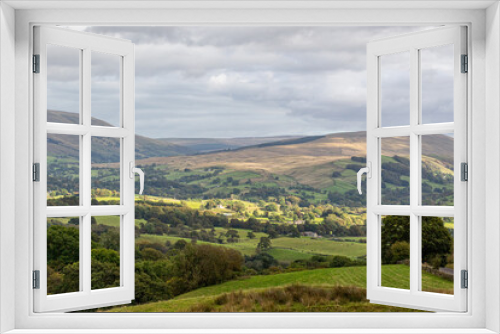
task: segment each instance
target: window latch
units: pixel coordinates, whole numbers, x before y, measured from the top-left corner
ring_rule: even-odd
[[[366,173],[367,174],[367,178],[371,178],[371,162],[367,162],[367,167],[361,168],[357,173],[357,188],[360,195],[362,194],[361,186],[362,182],[362,174]]]
[[[139,168],[135,167],[135,165],[133,161],[132,160],[129,164],[129,170],[130,174],[129,175],[131,179],[134,179],[136,173],[139,174],[140,182],[140,189],[139,194],[143,194],[144,186],[144,179],[145,175],[143,171]]]

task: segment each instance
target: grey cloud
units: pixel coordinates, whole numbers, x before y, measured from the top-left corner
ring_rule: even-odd
[[[423,27],[88,27],[81,30],[132,40],[136,45],[136,128],[138,133],[153,137],[231,137],[300,134],[308,135],[344,131],[362,130],[366,128],[366,43],[370,40],[419,30]],[[112,63],[103,61],[92,69],[100,86],[93,87],[92,94],[101,107],[93,106],[93,115],[99,114],[109,119],[115,115],[116,105],[110,97],[116,92],[111,85],[117,77]],[[391,113],[391,119],[398,120],[405,101],[398,96],[404,90],[397,75],[390,83],[390,90],[396,98],[390,100],[386,110]],[[64,100],[63,84],[59,84],[52,95]],[[57,82],[63,83],[66,66],[61,62],[60,75],[54,77]],[[428,98],[434,106],[439,95],[433,95]],[[61,107],[68,103],[61,101]]]

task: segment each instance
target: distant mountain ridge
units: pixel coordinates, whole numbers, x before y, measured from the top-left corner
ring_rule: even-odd
[[[195,154],[196,151],[189,148],[172,143],[162,141],[138,135],[135,136],[136,145],[136,159],[144,159],[154,157],[163,157]],[[62,135],[49,135],[47,146],[48,156],[67,156],[75,158],[79,158],[79,141],[78,136]],[[117,162],[120,160],[119,151],[116,147],[116,140],[99,137],[94,137],[92,144],[92,162],[97,163],[104,163]],[[75,113],[60,111],[48,110],[47,117],[48,122],[79,124],[79,115]],[[104,126],[113,126],[102,120],[96,118],[92,118],[93,125]]]
[[[315,136],[287,139],[269,142],[253,146],[248,146],[226,151],[218,151],[188,156],[154,157],[137,161],[137,164],[148,165],[153,164],[164,165],[181,170],[217,167],[223,167],[231,170],[250,171],[265,174],[282,175],[292,177],[295,181],[314,187],[320,188],[329,185],[333,186],[332,172],[345,170],[345,166],[336,167],[340,160],[350,161],[351,157],[366,157],[366,131],[336,133],[323,136]],[[437,157],[445,161],[453,161],[453,138],[445,135],[426,135],[422,143],[422,151],[429,157]],[[385,138],[382,144],[383,155],[390,157],[397,155],[409,157],[409,141],[403,137]]]
[[[241,149],[242,148],[263,145],[273,142],[277,142],[302,138],[301,136],[274,136],[270,137],[250,137],[228,138],[163,138],[157,139],[163,142],[171,143],[192,149],[200,153],[204,153],[217,151]]]

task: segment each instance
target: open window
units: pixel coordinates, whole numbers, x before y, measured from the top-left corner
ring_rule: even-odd
[[[467,192],[466,90],[467,64],[466,31],[464,27],[446,27],[370,42],[367,46],[367,159],[369,171],[367,182],[367,294],[370,302],[428,310],[453,311],[466,312],[467,291],[463,285],[462,279],[467,274],[466,257]],[[440,288],[424,278],[423,271],[434,271],[439,274],[450,274],[454,283],[452,291]],[[391,263],[406,263],[409,270],[394,272],[390,279],[382,280],[384,270],[391,270]],[[435,147],[439,143],[446,148],[438,154],[428,154],[430,147]],[[442,241],[451,238],[453,247],[445,247]],[[444,224],[448,233],[442,233]]]
[[[134,147],[135,143],[134,116],[134,46],[130,41],[56,28],[35,26],[33,67],[34,77],[34,182],[34,222],[34,312],[69,311],[128,303],[134,298]],[[99,186],[92,178],[99,172],[100,163],[112,166],[114,171],[106,179],[114,190],[107,205],[94,205],[92,195]],[[56,266],[67,264],[65,276],[73,277],[73,282],[56,291],[51,287],[51,281],[64,279],[57,273]],[[106,249],[94,250],[93,233],[107,233]],[[53,101],[69,101],[65,107],[66,113],[54,113],[48,118],[47,110],[54,106]],[[48,200],[48,196],[54,183],[64,183],[64,195],[59,199],[55,192]],[[97,232],[92,231],[92,225],[99,225],[102,219],[115,222],[113,230],[107,225]],[[94,100],[90,94],[96,90],[107,90],[106,99]],[[67,84],[57,86],[54,79],[57,75],[68,77]],[[47,156],[49,146],[56,150],[58,146],[62,154]],[[106,257],[103,265],[95,265],[94,260]],[[96,122],[97,115],[102,117],[108,122]],[[48,243],[48,233],[53,236]]]

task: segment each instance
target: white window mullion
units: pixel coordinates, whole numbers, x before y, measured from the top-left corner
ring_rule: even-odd
[[[83,258],[83,263],[80,263],[80,278],[83,284],[83,289],[82,291],[86,294],[90,294],[91,290],[91,217],[89,212],[83,218],[83,227],[81,231],[83,230],[83,236],[79,239],[83,242],[80,245],[81,258]]]
[[[367,243],[367,299],[373,299],[372,292],[376,290],[380,283],[380,268],[379,264],[381,258],[379,233],[380,225],[380,219],[374,208],[380,205],[380,139],[375,136],[374,132],[378,127],[381,120],[378,110],[380,106],[379,95],[379,90],[369,90],[367,96],[367,162],[371,163],[372,169],[372,177],[367,179],[366,197],[367,213],[367,238],[374,241]],[[368,79],[368,84],[379,88],[380,79],[379,66],[380,61],[378,56],[371,54],[370,44],[368,47],[367,67]]]
[[[91,215],[90,211],[91,199],[91,134],[89,130],[91,123],[91,51],[87,48],[83,49],[82,70],[82,85],[81,90],[82,94],[82,108],[81,112],[82,124],[86,131],[82,138],[82,145],[81,150],[82,154],[81,165],[81,188],[80,197],[82,200],[82,204],[86,211],[83,221],[83,238],[81,238],[80,251],[83,255],[83,261],[80,265],[81,270],[80,275],[83,282],[83,292],[90,295],[91,289]]]
[[[419,255],[420,251],[419,244],[419,218],[413,211],[419,204],[420,184],[419,162],[420,160],[419,137],[414,131],[419,123],[419,92],[420,88],[419,79],[419,63],[418,50],[415,48],[410,48],[410,129],[411,127],[410,139],[410,205],[412,212],[410,215],[410,290],[412,294],[418,292],[419,285],[418,282],[420,274],[420,270]]]
[[[133,299],[135,294],[135,265],[134,261],[123,261],[123,259],[135,259],[135,222],[134,218],[135,208],[135,174],[129,169],[135,165],[135,111],[134,107],[135,103],[135,88],[133,78],[135,74],[135,65],[133,55],[126,55],[122,57],[121,68],[122,81],[121,92],[121,122],[122,130],[128,132],[122,139],[122,153],[121,164],[122,186],[121,204],[128,213],[122,216],[121,221],[122,246],[120,250],[121,254],[121,283],[127,290],[130,299]]]

